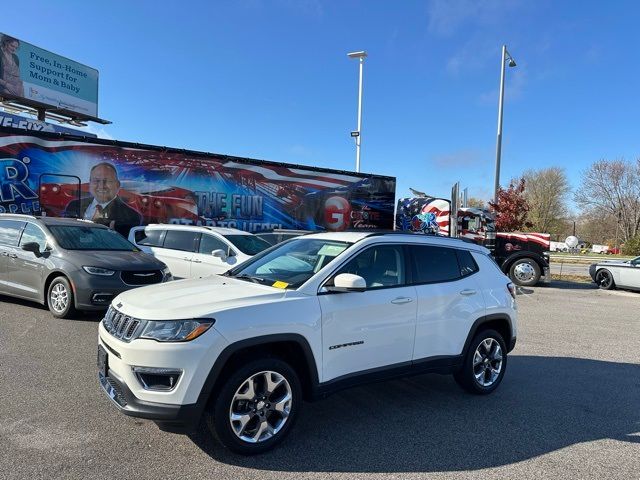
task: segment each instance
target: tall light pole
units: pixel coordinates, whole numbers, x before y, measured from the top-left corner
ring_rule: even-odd
[[[359,51],[348,53],[349,58],[359,58],[359,80],[358,103],[358,120],[357,131],[351,132],[351,136],[355,137],[356,147],[356,172],[360,172],[360,159],[361,137],[362,109],[363,74],[363,66],[364,60],[367,55],[366,51]]]
[[[497,204],[498,200],[501,154],[502,134],[503,112],[504,91],[505,69],[508,59],[508,67],[516,67],[516,62],[507,50],[506,45],[502,46],[501,68],[499,100],[498,122],[496,152],[495,177],[494,188],[494,204]]]

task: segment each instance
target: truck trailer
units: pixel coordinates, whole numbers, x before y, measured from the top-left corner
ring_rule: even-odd
[[[496,232],[495,219],[492,213],[484,209],[452,207],[452,200],[423,196],[425,197],[399,198],[396,211],[396,230],[436,235],[457,237],[484,246],[489,249],[498,266],[517,284],[523,286],[530,286],[550,280],[549,254],[550,246],[550,235],[545,233]],[[457,214],[451,215],[452,208]]]
[[[395,201],[395,177],[384,176],[282,163],[172,148],[54,133],[30,132],[9,128],[0,128],[0,213],[16,213],[83,218],[107,225],[126,236],[133,226],[155,223],[170,223],[230,227],[252,232],[277,229],[290,229],[338,231],[349,229],[392,229]]]

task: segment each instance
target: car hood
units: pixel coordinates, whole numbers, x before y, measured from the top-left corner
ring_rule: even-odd
[[[66,259],[79,266],[92,266],[105,268],[119,271],[124,270],[128,271],[143,270],[159,270],[165,268],[165,264],[154,257],[141,251],[105,251],[101,250],[81,251],[75,250],[73,251],[66,251],[61,256]]]
[[[592,265],[607,266],[628,266],[630,265],[630,261],[616,260],[610,260],[608,261],[603,261],[595,263]]]
[[[206,317],[219,311],[242,306],[246,306],[280,300],[286,295],[286,291],[268,286],[256,284],[251,282],[218,275],[213,275],[202,278],[173,281],[162,284],[158,284],[127,291],[117,296],[113,301],[113,305],[125,314],[141,319],[152,320],[165,320]]]

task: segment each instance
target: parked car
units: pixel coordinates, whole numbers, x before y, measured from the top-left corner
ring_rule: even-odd
[[[195,278],[215,274],[221,274],[266,249],[272,245],[250,233],[231,228],[165,224],[153,224],[145,226],[132,228],[129,234],[129,240],[142,250],[154,256],[168,265],[175,278]]]
[[[586,251],[585,253],[605,254],[609,254],[610,252],[610,247],[607,245],[601,245],[595,244],[593,245],[592,245],[591,249]]]
[[[256,233],[256,236],[266,241],[271,245],[275,245],[289,239],[294,238],[311,233],[311,232],[303,230],[279,229],[274,229],[274,230]]]
[[[634,290],[640,290],[640,256],[631,260],[605,261],[591,264],[589,268],[589,274],[598,287],[606,290],[618,288]]]
[[[0,294],[36,301],[47,306],[55,317],[64,318],[72,317],[77,310],[96,310],[105,309],[117,294],[138,286],[164,282],[171,279],[171,273],[165,264],[142,252],[118,233],[104,226],[81,220],[11,214],[0,214]]]
[[[516,346],[516,289],[491,258],[488,249],[456,239],[408,234],[342,232],[305,235],[274,246],[226,273],[123,293],[116,298],[99,326],[98,377],[103,390],[118,409],[127,415],[155,420],[162,429],[176,432],[193,430],[204,414],[211,432],[229,449],[242,454],[255,454],[272,448],[288,434],[300,412],[303,399],[318,398],[340,389],[365,382],[427,372],[453,373],[460,386],[475,394],[490,394],[501,384],[507,365],[507,354]]]

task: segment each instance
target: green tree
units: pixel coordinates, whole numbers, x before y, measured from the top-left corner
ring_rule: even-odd
[[[640,256],[640,235],[635,235],[637,236],[633,237],[625,242],[621,249],[623,254],[633,256]]]

